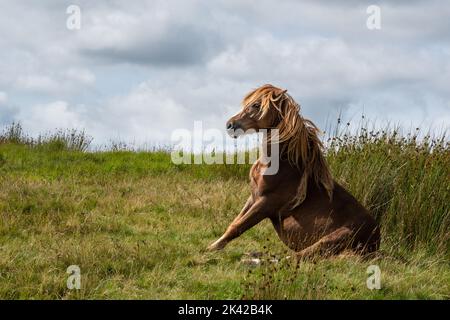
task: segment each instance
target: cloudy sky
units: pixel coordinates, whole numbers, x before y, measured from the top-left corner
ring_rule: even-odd
[[[334,1],[244,1],[240,0],[190,1],[110,1],[65,1],[61,0],[21,1],[0,1],[0,126],[19,120],[27,132],[35,134],[56,128],[84,128],[98,144],[113,140],[155,143],[169,141],[172,131],[177,128],[192,129],[194,120],[203,121],[204,128],[223,128],[225,120],[237,111],[243,95],[260,84],[271,83],[284,88],[301,104],[303,114],[323,127],[328,119],[335,119],[341,110],[345,118],[358,118],[363,111],[368,118],[411,126],[450,126],[450,4],[446,1],[342,1],[342,5]],[[366,25],[367,6],[377,4],[381,10],[381,30],[369,30]],[[73,4],[81,8],[81,29],[68,30],[66,8]]]

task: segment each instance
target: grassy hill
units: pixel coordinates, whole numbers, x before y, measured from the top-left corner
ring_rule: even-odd
[[[10,126],[0,136],[0,298],[5,299],[136,299],[187,299],[292,298],[421,299],[450,298],[450,146],[444,137],[417,137],[418,131],[402,134],[395,130],[371,132],[366,127],[351,135],[344,130],[328,141],[327,155],[334,177],[345,186],[369,209],[382,225],[382,245],[380,255],[370,260],[363,260],[349,254],[334,258],[302,262],[298,265],[291,262],[267,263],[254,267],[239,262],[246,252],[263,252],[263,258],[283,258],[289,253],[266,220],[229,244],[223,252],[209,253],[203,249],[222,233],[244,203],[249,193],[247,178],[249,165],[175,165],[165,151],[145,152],[129,151],[87,152],[86,148],[90,141],[82,132],[62,132],[34,139],[24,136],[19,126]],[[381,268],[381,290],[370,290],[366,287],[367,267],[374,264]],[[79,265],[81,272],[81,290],[68,290],[66,269],[71,265]]]

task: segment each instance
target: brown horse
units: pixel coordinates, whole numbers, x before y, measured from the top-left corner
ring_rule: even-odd
[[[247,94],[243,101],[243,109],[226,123],[230,134],[236,138],[240,129],[242,133],[247,130],[260,131],[264,129],[278,129],[279,165],[277,173],[270,175],[263,174],[269,165],[260,158],[253,165],[250,171],[250,177],[252,192],[243,208],[221,237],[209,246],[208,250],[218,250],[224,248],[226,244],[266,218],[270,219],[279,237],[287,246],[296,251],[297,258],[306,257],[318,254],[322,255],[337,254],[348,248],[363,255],[378,250],[380,242],[380,231],[377,223],[365,208],[345,189],[333,179],[322,151],[323,147],[318,137],[318,129],[312,122],[299,115],[300,107],[285,90],[269,85],[265,85]],[[269,146],[273,142],[269,136],[265,141]]]

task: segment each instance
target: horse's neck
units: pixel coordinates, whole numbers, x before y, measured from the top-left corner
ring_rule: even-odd
[[[265,158],[270,158],[272,157],[272,153],[277,153],[277,155],[274,154],[273,156],[277,156],[280,160],[283,158],[281,153],[285,150],[287,150],[287,148],[288,142],[276,143],[268,142],[268,137],[265,136],[262,141],[260,148],[261,152],[260,153],[260,157],[264,159]]]
[[[286,151],[288,143],[287,142],[272,144],[274,143],[268,143],[264,139],[260,148],[258,162],[262,165],[269,165],[269,163],[276,159],[279,166],[289,166],[293,168],[298,171],[303,171],[299,167],[291,164],[287,159]]]

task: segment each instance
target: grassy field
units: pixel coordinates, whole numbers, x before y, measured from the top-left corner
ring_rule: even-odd
[[[278,239],[270,223],[265,221],[229,244],[223,252],[209,253],[203,249],[221,234],[246,200],[249,190],[247,179],[248,165],[173,165],[167,152],[112,151],[108,152],[85,152],[89,141],[83,133],[59,133],[34,139],[24,136],[18,126],[6,129],[0,137],[0,299],[238,299],[242,298],[297,299],[450,299],[450,148],[444,137],[418,139],[416,130],[405,135],[395,130],[371,132],[366,126],[350,136],[344,129],[329,140],[327,156],[334,176],[371,210],[382,225],[382,247],[379,255],[370,260],[363,260],[350,254],[316,261],[265,263],[256,267],[241,263],[242,256],[250,252],[263,252],[263,258],[284,257],[289,253]],[[367,266],[377,264],[381,271],[381,290],[369,290],[366,285]],[[79,265],[81,272],[81,290],[68,290],[66,269],[71,265]]]

